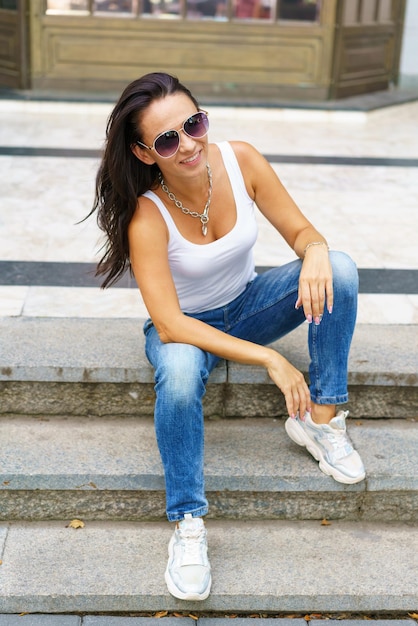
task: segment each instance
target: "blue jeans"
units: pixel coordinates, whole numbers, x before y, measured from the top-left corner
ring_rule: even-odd
[[[197,517],[207,514],[208,508],[204,485],[204,424],[202,402],[209,374],[219,361],[219,357],[188,344],[162,343],[152,323],[149,319],[144,326],[146,355],[155,370],[155,423],[156,435],[165,473],[167,516],[170,522],[183,519],[185,512]],[[258,275],[235,300],[222,307],[191,315],[229,334],[265,346],[287,334],[305,321],[303,308],[295,309],[301,261],[297,260]],[[333,270],[334,302],[332,315],[325,311],[320,325],[310,324],[308,338],[310,359],[309,372],[311,400],[318,404],[341,404],[347,402],[347,367],[349,350],[355,325],[357,309],[358,277],[356,266],[348,256],[339,252],[330,252]]]

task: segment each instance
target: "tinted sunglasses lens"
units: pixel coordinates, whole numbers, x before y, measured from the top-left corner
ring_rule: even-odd
[[[204,137],[207,133],[209,128],[209,122],[208,118],[204,112],[198,112],[190,117],[188,120],[186,120],[183,127],[185,132],[190,136],[196,138]]]
[[[164,157],[168,157],[174,155],[178,148],[179,144],[179,135],[177,131],[171,130],[158,137],[155,142],[154,147],[156,151],[160,156]]]

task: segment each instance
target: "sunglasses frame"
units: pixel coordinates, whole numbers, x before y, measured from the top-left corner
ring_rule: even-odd
[[[166,130],[161,133],[154,139],[153,143],[150,147],[137,139],[136,144],[140,146],[150,150],[154,150],[161,158],[170,158],[174,156],[178,151],[180,147],[180,133],[182,130],[185,134],[193,139],[200,139],[204,137],[208,134],[209,127],[204,134],[198,137],[194,137],[185,130],[184,126],[191,118],[200,113],[203,113],[206,117],[207,121],[209,113],[202,109],[200,109],[184,120],[184,121],[179,129],[170,129]],[[178,140],[178,144],[176,150],[172,154],[165,156],[161,155],[159,151],[154,147],[159,138],[169,132],[173,132],[177,133]]]

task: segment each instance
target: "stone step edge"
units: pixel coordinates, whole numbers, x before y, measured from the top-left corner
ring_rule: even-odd
[[[142,332],[143,319],[42,318],[0,318],[0,382],[12,382],[23,381],[87,383],[153,383],[153,371],[144,354],[144,340]],[[416,355],[418,351],[418,334],[416,325],[359,325],[356,329],[351,350],[349,364],[349,385],[375,386],[418,387],[418,372],[416,366]],[[273,384],[263,368],[222,361],[208,379],[211,384]],[[306,339],[309,325],[305,324],[273,345],[297,367],[306,373],[308,358]]]
[[[397,612],[372,613],[354,613],[340,612],[291,615],[281,612],[279,614],[246,612],[241,615],[222,612],[206,612],[194,611],[193,616],[187,611],[183,612],[175,611],[154,611],[139,615],[132,612],[88,615],[72,614],[30,614],[30,626],[150,626],[150,619],[164,617],[164,626],[230,626],[229,621],[232,617],[236,626],[253,626],[253,618],[259,618],[263,620],[263,626],[306,626],[314,621],[317,626],[322,626],[321,621],[327,620],[327,626],[364,626],[364,619],[368,620],[372,626],[416,626],[418,622],[412,617],[414,613]],[[15,626],[23,615],[9,614],[2,613],[0,617],[0,626]]]
[[[348,420],[349,433],[366,466],[366,480],[352,485],[342,484],[323,474],[311,455],[288,439],[282,419],[254,418],[241,420],[207,420],[205,427],[206,460],[205,476],[211,516],[225,518],[302,519],[368,519],[418,521],[418,478],[415,452],[418,447],[418,423],[412,420]],[[0,519],[52,519],[82,514],[90,519],[160,519],[164,516],[165,504],[163,471],[155,439],[153,418],[40,418],[11,416],[0,418],[0,439],[2,443],[2,470],[0,474]]]
[[[357,611],[414,611],[418,605],[418,567],[416,559],[411,558],[418,541],[418,528],[414,525],[355,522],[334,522],[326,527],[318,522],[229,522],[212,520],[207,522],[209,550],[213,577],[212,594],[203,602],[185,602],[175,599],[167,592],[164,581],[168,542],[173,528],[169,523],[86,523],[84,528],[73,529],[65,521],[0,525],[0,543],[2,559],[0,570],[0,613],[101,612],[175,610],[276,612],[281,611]],[[344,585],[340,580],[344,568]]]

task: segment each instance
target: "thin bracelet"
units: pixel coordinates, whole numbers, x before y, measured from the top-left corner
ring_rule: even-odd
[[[317,242],[312,242],[306,245],[306,246],[303,251],[303,257],[305,256],[307,251],[311,246],[322,245],[326,246],[329,251],[329,247],[327,243],[323,241],[315,241]]]

